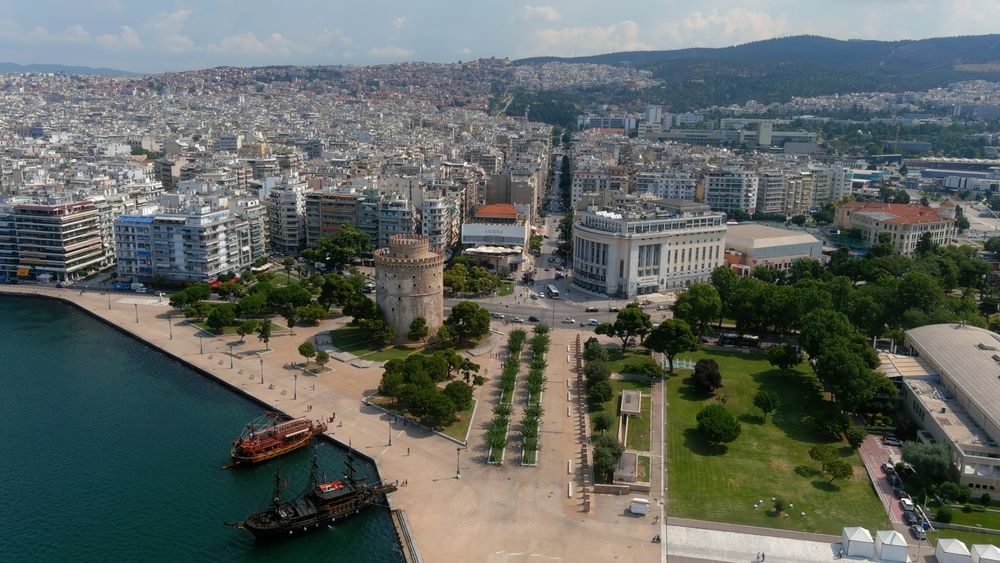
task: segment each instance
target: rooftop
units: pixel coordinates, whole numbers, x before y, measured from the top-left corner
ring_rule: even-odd
[[[512,204],[495,203],[497,204],[489,204],[479,207],[475,212],[475,218],[494,218],[498,217],[514,219],[518,218],[518,211]]]
[[[845,208],[854,213],[861,213],[871,215],[887,223],[900,224],[925,223],[939,222],[944,220],[936,209],[917,204],[902,204],[868,201],[864,202],[849,202],[841,204],[841,208]]]
[[[728,225],[727,244],[737,239],[743,239],[757,248],[798,244],[810,244],[820,242],[814,236],[806,232],[779,228],[758,224],[747,223],[747,224]]]

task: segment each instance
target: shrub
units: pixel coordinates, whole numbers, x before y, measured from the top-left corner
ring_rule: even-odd
[[[698,390],[706,394],[714,393],[717,389],[722,387],[722,379],[717,362],[712,359],[701,359],[696,363],[692,377],[693,384]]]
[[[584,373],[589,386],[593,386],[599,383],[608,381],[610,377],[610,369],[605,362],[596,360],[587,363],[584,369]]]
[[[973,510],[972,505],[966,502],[963,506],[962,511],[965,513],[971,513]]]
[[[614,394],[609,382],[605,380],[597,383],[588,388],[588,403],[593,406],[598,405],[611,399]]]
[[[935,516],[935,521],[946,524],[951,522],[953,517],[952,511],[948,506],[943,506],[937,509]]]
[[[985,507],[989,507],[992,501],[991,497],[989,493],[983,493],[983,494],[980,498],[980,503]]]
[[[866,435],[866,432],[864,428],[853,424],[849,426],[845,432],[845,437],[853,449],[858,449],[863,442]]]

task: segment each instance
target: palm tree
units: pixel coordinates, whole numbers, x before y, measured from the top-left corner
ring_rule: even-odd
[[[296,263],[295,259],[292,257],[287,257],[282,260],[282,265],[285,267],[288,283],[290,283],[290,274],[292,270]]]

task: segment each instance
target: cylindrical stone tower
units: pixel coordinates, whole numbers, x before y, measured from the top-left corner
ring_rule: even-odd
[[[376,301],[387,322],[395,327],[397,344],[407,342],[410,325],[415,318],[422,317],[426,320],[429,334],[434,335],[443,323],[443,256],[430,251],[427,237],[418,235],[398,234],[389,237],[388,247],[379,249],[374,252],[376,283]]]

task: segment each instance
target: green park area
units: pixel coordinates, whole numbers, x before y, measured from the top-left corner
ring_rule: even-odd
[[[600,403],[600,408],[592,407],[590,411],[590,418],[593,434],[600,434],[601,430],[598,425],[599,414],[604,414],[610,422],[610,426],[605,432],[613,436],[618,436],[620,421],[620,404],[622,391],[629,390],[637,390],[643,393],[649,393],[651,388],[650,382],[646,381],[618,380],[608,380],[613,394],[611,398]],[[647,418],[646,442],[648,447],[649,436],[648,422]],[[630,445],[630,449],[637,449]]]
[[[460,441],[465,442],[474,412],[475,412],[477,400],[472,399],[471,406],[467,409],[456,411],[452,422],[437,429],[443,434]],[[376,405],[399,416],[413,416],[412,414],[405,411],[400,404],[391,397],[380,395],[374,395],[367,400],[372,404]]]
[[[374,361],[388,361],[394,359],[404,358],[416,351],[413,347],[401,346],[380,347],[372,342],[368,334],[360,327],[346,326],[330,331],[331,344],[340,351],[347,352],[365,360]]]
[[[667,471],[669,491],[668,513],[677,517],[833,534],[839,534],[843,526],[860,526],[870,529],[887,529],[888,522],[857,453],[845,442],[833,442],[815,426],[838,410],[824,395],[819,382],[806,363],[785,371],[771,366],[763,356],[735,352],[701,351],[680,356],[692,360],[707,358],[717,361],[724,385],[709,396],[694,387],[690,370],[678,370],[668,381]],[[721,404],[740,422],[741,432],[734,441],[724,445],[710,444],[697,429],[696,415],[706,406]],[[837,457],[851,465],[853,476],[832,481],[820,469],[819,463],[810,458],[809,449],[818,444],[831,444]],[[778,408],[765,419],[752,400],[759,390],[772,391],[778,398]],[[772,496],[783,499],[788,506],[780,516],[773,509]]]

